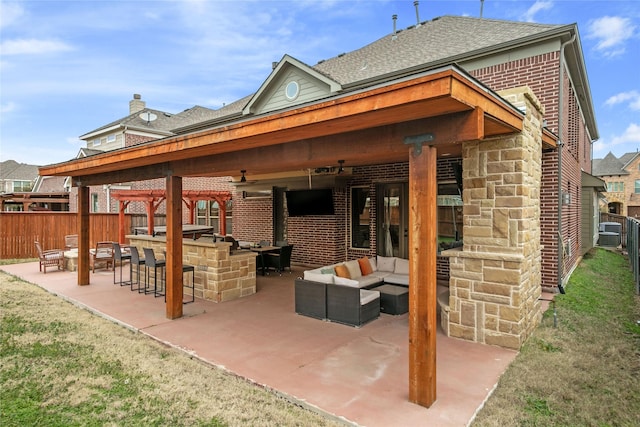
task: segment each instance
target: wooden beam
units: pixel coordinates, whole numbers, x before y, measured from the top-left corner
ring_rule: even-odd
[[[78,236],[78,254],[77,277],[77,283],[81,286],[90,284],[89,276],[90,268],[89,261],[90,239],[90,219],[89,210],[90,206],[89,187],[83,186],[78,189],[77,224],[78,228],[77,232]]]
[[[379,164],[407,161],[408,155],[406,147],[403,143],[404,136],[422,133],[426,128],[436,136],[433,142],[441,153],[455,150],[449,154],[458,155],[462,141],[479,139],[483,137],[483,110],[477,109],[433,118],[416,120],[335,135],[298,140],[294,142],[213,155],[201,155],[192,159],[175,161],[147,167],[121,170],[104,174],[79,177],[75,180],[87,185],[98,185],[116,182],[125,182],[158,178],[173,174],[181,176],[222,176],[237,175],[240,169],[245,169],[253,174],[298,170],[336,164],[338,159],[344,159],[346,166],[353,166]]]
[[[437,241],[437,182],[436,178],[437,160],[437,152],[434,146],[423,147],[420,155],[413,146],[409,162],[409,261],[410,265],[409,288],[409,401],[429,408],[436,401],[436,338],[437,328],[436,305],[437,288],[436,275]]]
[[[183,238],[182,229],[182,177],[171,175],[166,178],[166,184],[167,204],[166,208],[167,218],[166,253],[166,281],[165,285],[166,303],[166,317],[169,319],[175,319],[183,316],[183,273],[182,269],[183,265],[183,251],[182,242]]]

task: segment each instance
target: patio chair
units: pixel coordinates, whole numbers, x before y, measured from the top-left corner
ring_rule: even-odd
[[[295,291],[295,312],[298,314],[322,320],[327,319],[326,283],[324,283],[297,278],[295,281],[294,293]]]
[[[352,286],[332,284],[327,284],[326,290],[327,308],[327,319],[331,321],[340,323],[352,326],[359,327],[366,323],[379,317],[380,313],[380,292],[373,290],[360,289]]]
[[[65,251],[78,248],[78,236],[79,235],[76,234],[72,235],[66,235],[65,238]]]
[[[105,268],[109,269],[110,268],[115,269],[114,261],[113,242],[102,241],[104,242],[96,242],[96,248],[90,251],[90,266],[92,269],[93,273],[95,273],[98,264],[105,264]]]
[[[37,241],[35,241],[35,245],[38,253],[39,263],[39,268],[42,273],[44,268],[44,274],[46,274],[46,268],[55,266],[60,270],[64,270],[64,251],[60,249],[43,250],[40,243]]]
[[[126,286],[130,284],[130,281],[123,281],[122,276],[123,262],[126,260],[131,260],[131,254],[127,247],[125,252],[123,252],[123,249],[118,242],[113,242],[114,266],[113,272],[114,276],[113,284],[120,284],[120,286]],[[120,270],[120,280],[116,282],[116,277],[115,264],[119,262]]]
[[[291,256],[293,245],[287,245],[281,247],[278,253],[265,253],[265,263],[267,268],[273,268],[281,275],[283,270],[287,268],[289,269],[289,273],[291,274]]]

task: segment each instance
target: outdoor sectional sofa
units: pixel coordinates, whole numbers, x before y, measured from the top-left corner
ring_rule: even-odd
[[[336,322],[358,327],[378,317],[380,313],[380,292],[369,289],[384,284],[408,286],[409,281],[408,260],[394,257],[385,257],[380,256],[373,258],[363,258],[305,271],[303,278],[295,279],[295,309],[296,313],[314,318]]]

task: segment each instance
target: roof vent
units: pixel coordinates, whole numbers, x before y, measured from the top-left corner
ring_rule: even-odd
[[[417,22],[416,27],[420,27],[421,25],[419,15],[419,1],[417,0],[415,0],[414,3],[415,8],[416,12],[416,18]]]
[[[398,39],[397,38],[397,32],[396,28],[397,18],[397,14],[393,14],[392,16],[393,24],[393,31],[392,40]]]

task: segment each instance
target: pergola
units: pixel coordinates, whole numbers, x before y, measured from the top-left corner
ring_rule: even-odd
[[[461,155],[463,142],[510,135],[523,130],[523,113],[455,67],[450,66],[339,95],[295,108],[254,117],[250,116],[204,130],[41,168],[40,174],[70,176],[78,191],[78,224],[79,248],[78,285],[89,285],[89,186],[164,177],[166,181],[167,225],[167,291],[166,316],[171,319],[182,317],[182,178],[188,176],[235,176],[241,169],[256,174],[309,168],[336,163],[339,158],[349,166],[384,164],[409,161],[409,262],[410,266],[409,325],[409,400],[424,406],[431,406],[436,397],[436,301],[437,205],[436,162],[438,156]],[[548,147],[555,146],[555,138],[545,130],[542,142]]]
[[[68,205],[69,201],[69,192],[48,192],[44,193],[22,192],[17,193],[4,193],[0,194],[0,211],[4,211],[6,204],[22,204],[22,211],[28,211],[32,204],[50,204],[55,203]]]
[[[110,195],[119,201],[119,242],[124,244],[125,240],[124,217],[125,212],[130,202],[135,201],[144,202],[147,216],[147,230],[149,235],[154,235],[154,216],[156,211],[160,205],[166,198],[166,190],[153,189],[155,190],[115,190]],[[194,224],[195,220],[195,211],[197,202],[201,200],[208,201],[216,201],[220,207],[219,226],[222,235],[226,235],[226,202],[232,199],[231,193],[227,191],[214,191],[184,190],[182,193],[182,200],[189,209],[189,224]]]

